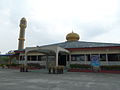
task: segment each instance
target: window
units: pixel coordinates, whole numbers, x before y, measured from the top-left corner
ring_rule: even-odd
[[[46,61],[47,60],[46,56],[41,56],[41,61]]]
[[[90,58],[90,54],[86,54],[87,61],[91,61]]]
[[[31,56],[31,61],[36,61],[37,60],[37,56]]]
[[[72,55],[71,57],[71,61],[76,61],[75,56]]]
[[[27,60],[30,61],[30,57],[32,56],[27,56]]]
[[[100,61],[106,61],[106,54],[100,54]]]
[[[48,60],[50,61],[54,61],[55,60],[55,56],[48,56]]]
[[[120,61],[120,54],[108,54],[108,61]]]
[[[84,61],[85,60],[85,56],[81,54],[82,55],[71,55],[71,60],[74,61]]]

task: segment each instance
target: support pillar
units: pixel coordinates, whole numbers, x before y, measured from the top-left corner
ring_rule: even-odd
[[[38,61],[38,54],[36,57],[36,61]]]
[[[108,55],[106,53],[106,60],[107,66],[109,64],[108,61]]]
[[[85,64],[87,64],[87,59],[86,54],[84,54]]]
[[[27,61],[27,52],[25,50],[25,59],[23,67],[23,72],[28,72]]]
[[[18,62],[20,65],[20,55],[17,57],[19,58]]]
[[[56,51],[56,66],[58,66],[58,53],[60,52]]]
[[[68,60],[67,55],[67,53],[66,56],[66,66],[68,65],[67,58]]]
[[[25,58],[24,65],[27,65],[27,53],[25,51]]]
[[[99,63],[101,64],[100,52],[99,55]]]
[[[46,70],[48,67],[48,54],[46,57]]]

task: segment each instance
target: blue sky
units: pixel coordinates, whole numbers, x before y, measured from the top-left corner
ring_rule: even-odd
[[[25,47],[35,46],[39,45],[39,46],[47,44],[56,43],[66,41],[65,38],[66,34],[67,34],[73,31],[72,30],[80,35],[80,40],[83,41],[99,42],[116,43],[120,43],[120,0],[0,0],[0,33],[0,52],[5,53],[6,53],[11,50],[16,50],[18,47],[19,27],[19,23],[21,18],[24,17],[27,19],[27,25],[25,37],[26,41],[25,42]]]

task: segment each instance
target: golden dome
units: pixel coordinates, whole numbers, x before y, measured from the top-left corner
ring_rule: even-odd
[[[68,41],[78,41],[80,37],[79,36],[76,32],[75,34],[72,30],[72,33],[67,34],[66,39]]]

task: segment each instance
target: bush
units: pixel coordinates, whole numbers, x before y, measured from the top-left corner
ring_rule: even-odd
[[[12,66],[19,66],[19,64],[11,63],[13,64],[0,64],[0,66],[9,66],[7,67]]]
[[[120,70],[120,65],[102,65],[104,66],[100,66],[101,70]],[[72,68],[77,69],[90,69],[91,67],[91,65],[81,64],[72,64],[71,63],[70,68],[74,69]]]
[[[91,68],[91,66],[86,64],[72,64],[71,63],[70,68],[74,68],[83,69],[87,69]]]
[[[105,66],[101,66],[101,70],[120,70],[120,65],[103,65]]]

